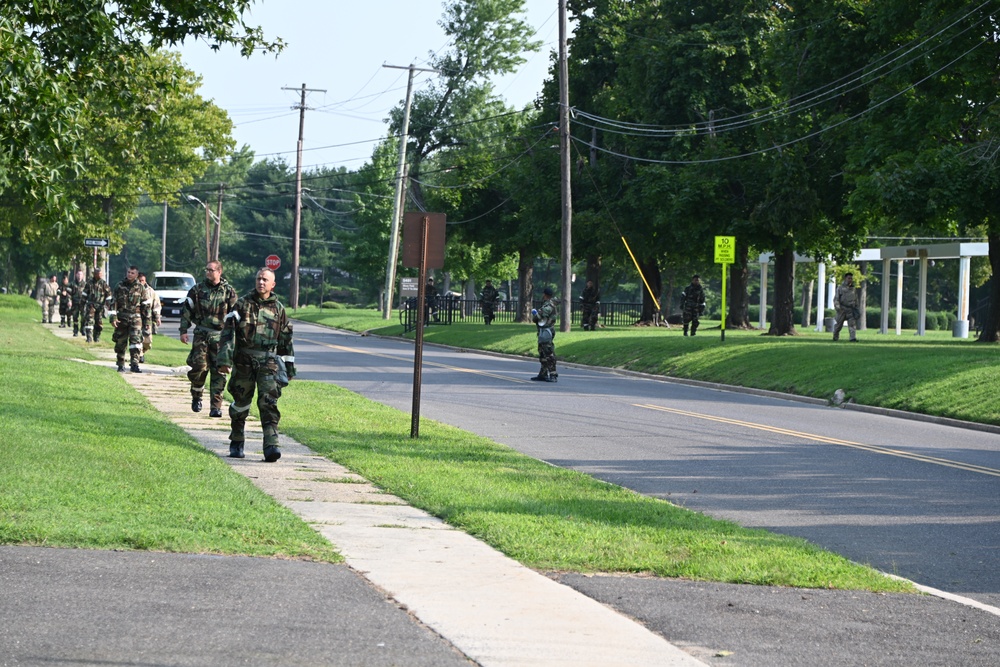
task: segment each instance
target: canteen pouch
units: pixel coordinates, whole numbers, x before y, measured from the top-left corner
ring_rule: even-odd
[[[554,335],[552,328],[548,327],[540,327],[538,334],[538,343],[549,343],[553,341]]]

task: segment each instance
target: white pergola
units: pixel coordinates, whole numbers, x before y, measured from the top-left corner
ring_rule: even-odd
[[[953,331],[953,337],[969,338],[969,298],[972,256],[988,256],[988,242],[953,242],[941,244],[897,246],[875,249],[863,249],[852,258],[854,262],[882,260],[883,267],[880,333],[888,333],[890,288],[891,262],[895,261],[897,270],[896,291],[896,314],[895,331],[898,336],[901,332],[903,281],[903,261],[919,261],[919,276],[918,335],[925,335],[927,271],[930,260],[959,259],[959,285],[957,319]],[[816,303],[817,313],[822,314],[825,308],[831,308],[836,285],[834,281],[826,279],[826,262],[818,262]],[[767,297],[767,278],[768,264],[773,260],[773,253],[759,254],[760,274],[760,305],[759,326],[762,330],[766,325]],[[795,254],[795,263],[813,263],[814,259]],[[822,331],[824,326],[823,318],[820,314],[817,318],[816,331]]]

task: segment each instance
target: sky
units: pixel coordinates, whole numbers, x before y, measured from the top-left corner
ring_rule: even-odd
[[[199,94],[227,111],[235,126],[233,134],[238,147],[247,144],[259,159],[282,159],[294,167],[299,126],[301,87],[326,91],[307,93],[303,138],[303,169],[319,167],[357,169],[370,159],[374,143],[388,134],[388,111],[402,103],[406,94],[407,70],[382,67],[387,65],[426,67],[431,53],[443,52],[450,46],[439,24],[444,10],[442,0],[257,0],[246,23],[261,26],[268,38],[281,37],[288,45],[279,56],[255,55],[245,60],[234,47],[214,52],[205,42],[189,42],[179,49],[185,66],[203,78]],[[558,0],[525,0],[525,19],[536,31],[535,39],[544,42],[539,52],[526,55],[527,61],[516,73],[494,81],[495,92],[518,109],[536,97],[546,76],[550,53],[558,48]],[[416,74],[414,92],[428,84],[431,73]]]

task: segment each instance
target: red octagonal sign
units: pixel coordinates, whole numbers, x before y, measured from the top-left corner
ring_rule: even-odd
[[[271,254],[265,260],[265,266],[272,271],[276,271],[280,267],[281,263],[280,258],[276,255]]]

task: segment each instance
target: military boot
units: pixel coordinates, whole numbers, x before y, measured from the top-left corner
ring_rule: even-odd
[[[688,337],[689,333],[689,325],[685,323],[683,326],[683,335]]]
[[[86,334],[86,341],[87,343],[91,343],[92,341],[92,336],[90,332],[88,331]]]
[[[193,412],[201,412],[202,408],[202,399],[201,395],[194,395],[193,393],[192,397],[191,408]]]
[[[76,337],[79,335],[79,329],[78,325],[74,324],[73,331],[73,336]]]
[[[229,448],[229,457],[234,458],[245,458],[244,449],[244,443],[231,441]]]
[[[265,445],[263,451],[264,457],[264,461],[270,463],[278,461],[281,457],[281,453],[279,447],[276,445]]]
[[[691,330],[691,336],[695,336],[696,334],[697,326],[693,324],[692,323]]]
[[[136,362],[132,362],[130,365],[130,372],[133,373],[142,373],[142,371],[139,365],[140,364]]]
[[[125,373],[125,368],[123,363],[118,363],[117,366],[117,371],[121,373]]]

